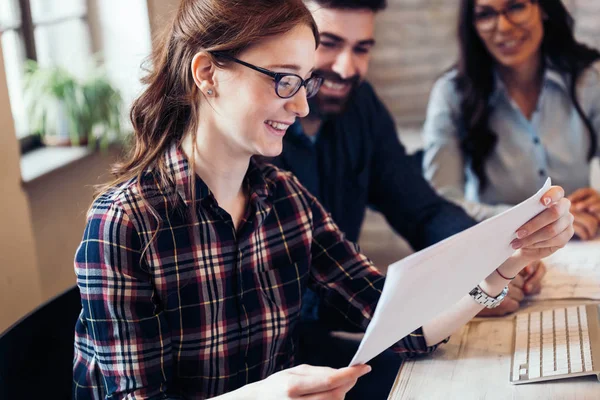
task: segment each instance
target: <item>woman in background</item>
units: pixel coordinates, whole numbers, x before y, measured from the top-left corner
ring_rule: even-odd
[[[599,153],[600,111],[600,53],[576,41],[573,32],[574,21],[561,0],[462,0],[460,5],[459,32],[460,55],[456,66],[437,81],[431,94],[424,130],[425,149],[424,160],[424,175],[440,194],[464,207],[471,216],[480,221],[495,215],[526,198],[550,176],[555,184],[563,186],[572,202],[576,235],[584,240],[596,237],[600,221],[600,194],[590,187],[590,160]]]

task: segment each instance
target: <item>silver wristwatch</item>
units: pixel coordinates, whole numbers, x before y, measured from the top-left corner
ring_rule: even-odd
[[[508,286],[506,286],[498,296],[492,297],[485,293],[478,285],[473,289],[468,294],[478,303],[488,308],[494,308],[500,305],[506,296],[508,292]]]

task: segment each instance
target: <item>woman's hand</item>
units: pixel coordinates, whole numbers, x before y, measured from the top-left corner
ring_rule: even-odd
[[[578,237],[583,240],[589,240],[595,238],[599,230],[600,224],[600,193],[591,188],[583,188],[576,191],[567,198],[571,201],[571,212],[575,218],[574,222],[575,234]]]
[[[571,212],[574,216],[574,226],[575,234],[579,239],[584,240],[589,240],[595,238],[598,232],[600,221],[593,215],[587,212],[580,212],[574,211],[572,205]]]
[[[583,188],[576,191],[567,198],[572,202],[571,210],[572,212],[581,213],[586,213],[590,214],[595,217],[600,224],[600,194],[595,190],[591,188]]]
[[[476,315],[479,317],[494,317],[503,316],[514,312],[518,310],[520,306],[520,302],[524,299],[526,295],[538,294],[541,290],[541,282],[546,273],[546,266],[540,261],[530,263],[526,268],[522,269],[508,285],[509,290],[507,295],[503,302],[497,307],[491,309],[485,308]]]
[[[523,277],[524,280],[522,289],[525,295],[530,295],[539,294],[541,290],[541,282],[546,273],[547,269],[543,262],[539,261],[535,261],[528,265],[527,267],[520,271],[519,275]]]
[[[307,365],[299,365],[299,366],[278,372],[263,380],[247,386],[251,391],[250,398],[270,400],[291,399],[314,400],[343,400],[346,394],[355,384],[358,378],[371,371],[371,367],[367,365],[361,365],[337,369],[325,367],[318,367]]]
[[[520,302],[525,295],[539,293],[541,286],[541,281],[546,272],[546,268],[539,260],[549,256],[559,249],[565,246],[574,234],[573,222],[575,217],[570,213],[571,203],[564,195],[564,191],[561,187],[553,186],[542,196],[541,201],[547,208],[517,230],[517,238],[510,244],[517,252],[497,268],[497,273],[492,273],[482,285],[490,288],[492,296],[500,293],[493,290],[500,289],[496,283],[498,278],[506,282],[507,277],[514,277],[509,284],[508,294],[504,301],[495,309],[481,311],[478,316],[500,316],[517,310]]]
[[[511,276],[517,275],[524,266],[549,256],[559,249],[565,246],[572,237],[574,233],[574,229],[573,225],[574,217],[570,212],[571,203],[568,199],[564,197],[564,191],[561,187],[553,186],[542,196],[541,201],[546,207],[546,209],[517,230],[517,238],[511,244],[514,249],[519,251],[514,256],[519,259],[520,268],[516,271],[500,271]]]

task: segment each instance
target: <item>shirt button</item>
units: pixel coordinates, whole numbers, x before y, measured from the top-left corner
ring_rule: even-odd
[[[535,137],[533,141],[535,143],[533,144],[539,145],[540,143],[540,139],[537,137]]]
[[[540,177],[545,177],[546,175],[546,171],[544,169],[540,169],[539,172]]]

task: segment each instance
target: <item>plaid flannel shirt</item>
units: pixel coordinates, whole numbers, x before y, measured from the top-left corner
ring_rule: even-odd
[[[89,214],[82,242],[76,253],[75,268],[82,301],[82,311],[76,326],[73,391],[75,399],[124,399],[207,398],[228,392],[267,377],[275,372],[293,366],[302,295],[306,287],[314,289],[326,306],[336,310],[355,325],[366,329],[380,295],[385,279],[355,245],[347,241],[320,204],[299,183],[294,176],[270,166],[251,161],[245,182],[249,195],[249,205],[237,232],[229,215],[219,207],[209,189],[190,168],[179,146],[172,145],[163,159],[174,182],[171,189],[160,188],[151,170],[146,173],[138,186],[134,179],[97,198]],[[408,356],[430,352],[419,329],[396,345],[395,350]],[[191,179],[196,179],[196,203],[191,205]]]

